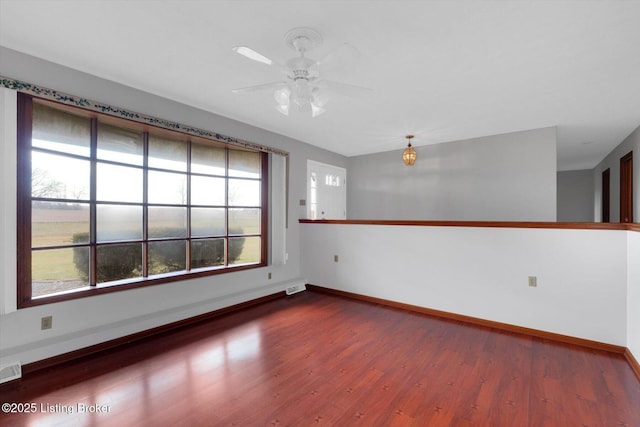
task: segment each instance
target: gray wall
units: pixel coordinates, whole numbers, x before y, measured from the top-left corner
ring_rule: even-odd
[[[563,222],[594,222],[594,189],[593,170],[589,169],[587,170],[565,171],[558,172],[557,177],[557,220]]]
[[[598,222],[602,221],[602,214],[601,210],[602,198],[602,172],[608,168],[610,169],[610,218],[611,222],[619,222],[620,212],[620,158],[633,150],[633,180],[634,222],[640,222],[640,127],[638,127],[626,138],[593,169],[593,179],[595,190],[595,194],[593,208],[595,221]]]
[[[347,158],[292,139],[107,80],[0,47],[0,75],[16,79],[149,115],[217,132],[237,138],[290,151],[289,201],[289,225],[286,236],[288,259],[286,265],[261,268],[154,286],[18,310],[0,316],[0,361],[28,363],[154,327],[283,290],[287,281],[300,279],[300,226],[297,221],[299,209],[298,200],[306,198],[306,159],[347,167]],[[0,275],[0,305],[7,307],[15,303],[15,211],[15,141],[0,134],[0,154],[5,166],[0,173],[0,199],[2,203],[0,219],[0,242],[3,274]],[[54,328],[47,331],[40,331],[40,316],[53,315]],[[270,108],[274,115],[280,114]]]
[[[554,127],[478,138],[448,143],[417,147],[418,158],[414,166],[408,167],[403,164],[401,157],[402,147],[394,151],[349,158],[348,165],[347,207],[348,217],[352,219],[414,219],[524,221],[556,221],[556,132]]]

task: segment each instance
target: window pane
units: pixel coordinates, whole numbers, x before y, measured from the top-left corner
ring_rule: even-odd
[[[89,204],[81,203],[75,204],[36,201],[32,203],[32,246],[36,247],[58,245],[66,245],[74,243],[89,243]]]
[[[69,157],[56,155],[33,151],[31,156],[32,158],[32,172],[31,176],[32,186],[32,196],[46,198],[61,198],[75,200],[82,199],[86,200],[89,199],[90,165],[89,161],[74,159]]]
[[[191,208],[191,234],[196,237],[215,236],[225,235],[225,209],[215,208]]]
[[[148,218],[149,228],[148,232],[149,238],[182,237],[186,237],[187,209],[185,208],[169,207],[148,207]]]
[[[142,206],[104,205],[97,205],[96,218],[97,222],[96,226],[97,238],[98,242],[129,240],[139,240],[143,238],[142,227]]]
[[[192,269],[224,265],[224,239],[206,239],[204,240],[195,240],[191,242],[191,259],[192,257],[191,265]]]
[[[117,127],[98,122],[97,155],[98,159],[113,161],[135,165],[143,165],[143,136],[141,132]]]
[[[260,168],[261,164],[260,159],[260,153],[256,152],[229,150],[229,176],[255,178],[260,178]]]
[[[261,209],[229,209],[229,234],[232,235],[260,234],[261,220]]]
[[[127,202],[141,203],[143,194],[143,173],[141,169],[107,164],[101,163],[97,163],[97,200],[102,201]]]
[[[149,252],[149,274],[152,275],[184,270],[186,269],[186,241],[179,241],[157,242],[151,242],[148,244]]]
[[[187,172],[187,152],[188,146],[185,141],[166,138],[149,134],[149,156],[148,163],[149,167],[166,169]]]
[[[229,206],[260,206],[260,197],[261,193],[260,188],[260,181],[236,179],[229,179]]]
[[[201,143],[192,142],[191,172],[215,175],[225,175],[225,167],[226,159],[225,149]]]
[[[35,102],[33,104],[33,115],[32,146],[73,154],[85,156],[89,157],[90,149],[90,121],[91,120]]]
[[[35,297],[88,286],[89,268],[89,250],[86,246],[81,248],[72,248],[32,251],[32,296]]]
[[[131,278],[142,277],[142,244],[135,244],[109,245],[97,246],[97,282],[101,283]]]
[[[198,205],[221,206],[225,204],[225,178],[214,178],[198,176],[191,176],[191,205]]]
[[[229,238],[229,264],[243,264],[260,262],[261,252],[260,237],[239,237],[237,238]]]
[[[149,203],[168,204],[186,204],[187,200],[187,185],[186,174],[182,174],[165,172],[148,171],[148,199]]]

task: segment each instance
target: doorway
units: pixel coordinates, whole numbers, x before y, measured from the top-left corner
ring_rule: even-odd
[[[609,168],[602,172],[602,222],[609,223],[610,221],[610,170]]]
[[[346,219],[346,169],[339,167],[309,160],[307,164],[307,219]]]
[[[633,152],[631,151],[620,159],[620,222],[625,223],[633,223],[633,174]]]

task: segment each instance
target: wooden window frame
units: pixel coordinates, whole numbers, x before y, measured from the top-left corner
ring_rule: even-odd
[[[148,135],[151,130],[153,134],[178,136],[190,145],[194,141],[210,143],[225,149],[227,170],[224,176],[227,188],[231,179],[243,179],[228,175],[229,150],[253,151],[220,141],[164,129],[98,113],[78,107],[73,107],[23,93],[18,93],[17,108],[17,308],[24,308],[142,287],[263,267],[267,265],[268,249],[268,217],[269,210],[268,201],[269,185],[268,154],[263,151],[252,150],[260,154],[261,178],[251,180],[260,181],[261,196],[260,201],[260,233],[243,235],[242,237],[261,237],[260,262],[248,264],[229,265],[226,254],[224,266],[216,266],[195,271],[190,270],[190,252],[191,242],[198,239],[191,236],[189,220],[187,223],[187,237],[172,240],[184,240],[187,244],[187,260],[186,270],[159,276],[143,277],[116,282],[96,283],[96,258],[97,248],[102,245],[96,242],[95,188],[91,189],[90,208],[93,212],[90,216],[90,241],[85,246],[89,247],[91,252],[90,285],[76,290],[32,298],[32,276],[31,272],[32,244],[31,144],[33,115],[32,110],[33,100],[87,117],[91,119],[92,149],[93,153],[89,158],[91,170],[91,186],[95,186],[96,166],[98,162],[95,155],[95,149],[98,120],[128,128],[143,131],[145,142],[144,164],[140,167],[145,177],[150,169],[147,160]],[[147,218],[144,218],[143,239],[134,241],[143,245],[144,276],[148,276],[146,257],[148,243],[157,240],[148,238]],[[223,237],[227,243],[230,236],[228,226],[228,215],[226,215],[227,226]],[[144,216],[149,205],[145,197],[142,203]],[[225,199],[224,210],[235,208]],[[189,183],[191,174],[189,166],[185,173]],[[185,207],[189,213],[191,204],[187,203]],[[190,166],[191,149],[187,161]],[[145,184],[144,191],[148,191]]]

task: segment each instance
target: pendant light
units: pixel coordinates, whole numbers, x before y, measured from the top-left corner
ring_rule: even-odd
[[[413,135],[408,135],[405,137],[408,141],[408,145],[403,152],[402,157],[403,161],[407,166],[411,166],[415,163],[417,156],[416,150],[412,147],[411,140],[415,136]]]

